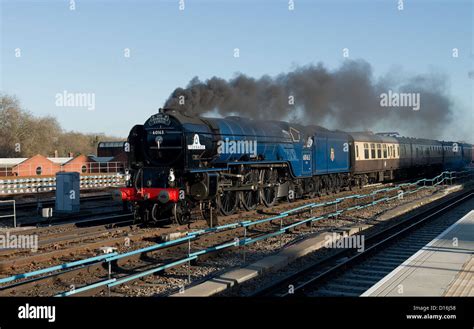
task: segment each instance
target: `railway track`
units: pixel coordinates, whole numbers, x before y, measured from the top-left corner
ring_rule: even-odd
[[[73,220],[49,222],[31,229],[21,230],[22,234],[37,234],[40,238],[40,246],[46,246],[52,242],[57,243],[63,242],[67,244],[68,240],[76,240],[81,237],[89,235],[95,235],[102,238],[105,230],[111,231],[116,228],[127,226],[140,227],[133,220],[133,215],[126,213],[111,212],[113,213],[87,219],[82,217]],[[236,215],[221,217],[222,225],[234,223],[238,219],[262,219],[299,206],[312,201],[310,198],[309,200],[300,200],[291,204],[285,203],[281,203],[276,205],[271,209],[251,211]],[[201,230],[206,228],[205,221],[196,221],[188,225],[172,226],[166,226],[155,229],[164,234],[176,232],[185,232],[191,230]],[[344,192],[338,195],[330,195],[320,198],[323,200],[333,200],[337,196],[343,196]],[[15,250],[8,250],[4,251],[0,251],[0,257],[5,254],[14,254]],[[367,193],[380,186],[369,186],[362,190]],[[284,219],[283,224],[289,221],[300,213],[295,213],[294,215]],[[274,226],[270,222],[268,226]],[[259,230],[254,230],[256,234]]]
[[[38,207],[38,204],[41,204],[42,207],[50,207],[55,205],[55,201],[53,197],[45,200],[40,200],[38,195],[38,199],[33,201],[18,201],[16,204],[16,210],[25,209],[34,209]],[[104,194],[100,194],[86,195],[81,196],[81,202],[86,201],[94,201],[111,200],[113,196],[109,193]],[[11,211],[11,205],[0,204],[0,211]]]
[[[126,213],[121,203],[115,202],[113,196],[109,193],[104,194],[97,194],[81,197],[81,211],[73,214],[54,214],[54,216],[49,218],[44,218],[39,214],[41,208],[54,207],[55,199],[42,200],[16,203],[16,217],[17,227],[33,226],[38,227],[73,224],[82,225],[89,225],[94,222],[98,224],[107,222],[107,218],[113,219],[115,214],[122,214]],[[12,205],[0,204],[4,209],[0,208],[0,215],[12,215]],[[2,221],[2,225],[5,225],[4,229],[11,225],[11,218],[9,217]]]
[[[359,296],[414,254],[460,218],[457,216],[441,216],[474,199],[474,190],[472,188],[448,200],[442,202],[427,210],[412,216],[408,219],[394,225],[371,236],[365,238],[365,247],[363,251],[356,251],[352,249],[343,249],[335,252],[326,258],[316,263],[311,264],[299,271],[255,291],[252,296],[277,296],[281,297],[302,296]]]
[[[276,232],[282,231],[282,226],[300,224],[315,214],[307,213],[309,208],[304,208],[301,212],[296,209],[313,204],[308,200],[302,200],[289,204],[282,204],[275,207],[271,211],[256,218],[256,212],[229,216],[225,219],[224,230],[213,231],[204,229],[205,223],[193,223],[192,227],[183,226],[179,227],[157,228],[151,229],[147,232],[139,229],[130,237],[133,241],[133,245],[131,257],[127,255],[131,248],[119,248],[117,252],[124,257],[118,260],[113,266],[113,280],[121,282],[135,281],[143,276],[161,271],[171,264],[176,265],[189,263],[189,261],[180,261],[184,255],[189,254],[187,241],[185,243],[167,246],[158,253],[146,248],[156,246],[156,238],[161,234],[166,232],[171,233],[178,229],[185,234],[199,234],[200,239],[193,242],[193,251],[202,256],[201,252],[207,254],[232,247],[239,248],[235,241],[236,236],[242,236],[243,226],[235,224],[235,219],[251,219],[259,223],[252,229],[248,229],[242,241],[265,239]],[[104,259],[111,256],[106,255],[100,260],[87,262],[72,266],[60,267],[60,271],[49,274],[45,276],[34,277],[24,282],[15,282],[11,285],[0,288],[1,295],[22,295],[46,284],[50,288],[50,292],[42,295],[49,295],[68,290],[68,282],[78,278],[85,279],[78,285],[83,287],[85,295],[96,295],[107,291],[107,286],[102,283],[111,280],[111,274],[104,266]],[[129,236],[128,231],[118,237],[108,239],[100,238],[101,234],[96,235],[96,240],[92,239],[95,233],[84,229],[84,233],[90,237],[92,241],[69,246],[63,250],[57,250],[42,255],[38,255],[23,259],[24,263],[38,257],[37,265],[52,258],[58,260],[71,259],[74,265],[75,259],[92,258],[90,251],[97,250],[98,246],[123,244],[124,237]],[[356,198],[342,199],[338,202],[333,201],[340,194],[324,197],[328,200],[326,212],[337,211],[337,206],[354,207],[356,200],[368,202],[373,201],[373,197],[370,191],[374,187],[364,190],[368,194],[360,200]],[[62,233],[57,236],[52,232],[45,242],[50,244],[61,240],[61,234],[63,239],[82,241],[74,232]],[[318,222],[318,226],[325,223],[331,226],[352,219],[343,215],[339,209],[338,221],[331,220]],[[293,209],[292,215],[281,218],[272,215],[279,212],[285,212],[285,209]],[[390,193],[385,191],[380,197],[388,197],[391,193],[396,195],[399,188],[395,188]],[[301,224],[300,229],[304,232],[311,232],[313,228]],[[140,250],[136,250],[140,245],[145,247]],[[180,269],[187,266],[177,266],[176,270]],[[187,276],[181,269],[180,275]],[[268,221],[269,217],[278,218]],[[315,211],[324,209],[317,207]],[[93,257],[97,257],[97,253],[93,253]],[[282,232],[287,232],[286,227]]]

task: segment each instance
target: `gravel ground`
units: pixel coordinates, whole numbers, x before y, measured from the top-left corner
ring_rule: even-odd
[[[290,233],[260,241],[246,247],[245,256],[245,264],[243,258],[243,250],[235,248],[226,250],[200,261],[191,267],[191,282],[195,284],[215,276],[232,268],[243,266],[279,252],[282,248],[305,238],[313,233],[326,231],[358,222],[362,223],[368,220],[372,220],[377,216],[394,207],[428,197],[445,188],[440,187],[436,189],[423,190],[417,193],[405,197],[401,200],[397,199],[389,203],[381,204],[357,212],[357,218],[352,217],[347,219],[343,217],[337,220],[323,220],[314,225],[312,229],[303,225]],[[134,281],[129,284],[114,288],[113,292],[128,296],[161,296],[176,292],[180,288],[187,286],[188,270],[187,265],[182,267],[170,269],[163,275],[149,276],[143,279]],[[239,286],[220,295],[224,296],[242,296],[249,295],[255,288],[277,277],[287,275],[296,269],[322,258],[330,250],[324,250],[297,260],[288,268],[272,273],[268,276],[252,280],[252,284]]]
[[[423,190],[415,194],[406,196],[401,200],[396,200],[340,216],[337,220],[322,220],[315,223],[312,228],[302,225],[287,234],[263,240],[245,247],[245,263],[244,263],[242,247],[224,250],[209,257],[200,259],[197,263],[192,265],[190,270],[191,282],[195,283],[207,279],[231,268],[242,266],[278,252],[285,246],[300,240],[315,232],[327,231],[332,229],[350,224],[371,220],[388,209],[431,195],[436,190],[440,190],[445,187],[440,187],[435,189]],[[110,291],[112,296],[151,296],[164,295],[174,292],[181,287],[188,285],[188,265],[172,268],[156,275],[151,275],[114,288]],[[63,279],[59,278],[50,285],[46,286],[39,284],[27,294],[31,296],[45,296],[50,295],[54,292],[69,290],[71,285],[78,287],[97,281],[98,277],[92,273],[79,273],[80,275]],[[193,251],[230,240],[236,236],[237,231],[229,232],[225,231],[204,236],[200,242],[192,245]],[[28,270],[33,270],[81,258],[94,256],[90,252],[79,255],[75,254],[68,257],[63,257],[39,264],[30,264]],[[225,217],[218,224],[222,224],[249,219],[266,218],[265,214],[256,216],[255,212],[248,212]],[[118,246],[118,252],[130,251],[156,243],[152,240],[145,240],[134,243],[130,247]],[[301,200],[290,204],[282,204],[274,207],[272,211],[278,212],[296,207],[313,200]],[[182,231],[199,229],[205,227],[205,221],[199,221],[187,227],[178,227]],[[266,232],[277,229],[277,226],[267,223],[258,225],[258,230]],[[149,267],[151,263],[145,263],[138,260],[122,267],[133,269],[140,265]],[[329,209],[313,211],[313,216],[334,211],[336,209],[332,205]],[[177,227],[171,227],[164,230],[159,228],[145,228],[139,230],[164,231],[177,231]],[[164,259],[162,252],[151,254],[157,257],[155,265]],[[335,195],[321,197],[318,202],[333,200],[337,197]],[[337,195],[339,197],[355,193],[347,191]],[[188,249],[182,251],[177,257],[183,257]],[[302,219],[309,215],[301,215],[296,218]],[[108,296],[108,292],[101,292],[100,295]],[[53,228],[56,232],[60,232],[61,228]],[[351,201],[347,201],[347,206],[352,205]],[[359,193],[369,193],[370,189],[365,191]],[[284,221],[291,224],[292,219]],[[243,290],[239,295],[246,295]],[[312,262],[310,260],[300,260],[306,262]],[[378,186],[371,189],[382,188]],[[178,251],[174,251],[175,256]]]

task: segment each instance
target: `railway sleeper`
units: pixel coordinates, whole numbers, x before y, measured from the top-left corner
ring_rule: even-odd
[[[368,289],[353,286],[335,283],[331,282],[332,283],[325,284],[320,287],[331,291],[338,292],[343,292],[360,294],[367,290]],[[316,291],[316,292],[320,289],[314,291]]]
[[[370,280],[359,278],[346,277],[346,275],[344,275],[344,277],[339,278],[333,282],[342,283],[349,283],[352,285],[359,287],[369,287],[373,285],[373,280]]]
[[[349,292],[333,291],[325,289],[320,289],[318,290],[317,290],[315,295],[320,296],[325,296],[329,297],[331,296],[350,297],[354,297],[359,296],[361,295],[357,293]]]

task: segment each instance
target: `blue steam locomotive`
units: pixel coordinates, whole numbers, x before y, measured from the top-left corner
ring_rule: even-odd
[[[122,199],[132,206],[136,219],[146,222],[157,222],[171,219],[181,224],[190,222],[193,209],[198,209],[211,226],[217,218],[216,209],[223,215],[231,215],[239,209],[252,210],[260,204],[270,208],[278,199],[294,200],[306,196],[312,197],[323,194],[336,193],[342,189],[350,189],[368,184],[439,172],[444,169],[459,169],[473,161],[473,148],[471,144],[401,137],[397,137],[392,134],[352,133],[333,131],[314,125],[305,126],[286,122],[253,120],[235,116],[223,118],[208,118],[191,116],[176,110],[166,109],[153,115],[142,125],[136,125],[131,130],[126,147],[129,157],[127,187],[122,189]]]

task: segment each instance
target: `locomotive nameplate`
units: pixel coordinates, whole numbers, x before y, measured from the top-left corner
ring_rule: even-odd
[[[150,117],[147,122],[146,125],[151,126],[160,125],[158,124],[165,125],[170,125],[170,120],[169,115],[161,113],[157,114],[156,114]]]

